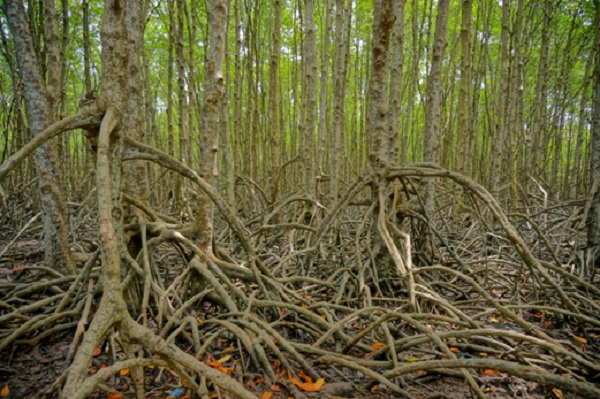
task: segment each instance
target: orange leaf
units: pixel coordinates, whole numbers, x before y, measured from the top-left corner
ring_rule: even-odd
[[[281,386],[280,388],[278,385],[273,385],[271,389],[276,392],[282,392]]]
[[[5,384],[1,390],[0,391],[0,397],[8,397],[10,394],[10,390],[8,384]]]
[[[249,336],[249,338],[251,341],[254,340],[255,336],[252,332]]]
[[[584,345],[588,343],[587,339],[586,339],[582,337],[577,336],[573,336],[574,339],[580,343]]]
[[[494,375],[501,374],[503,373],[497,370],[489,369],[487,369],[483,371],[484,376],[485,375]]]
[[[372,386],[370,390],[371,392],[375,392],[379,390],[379,388],[378,384],[376,384]]]
[[[376,350],[381,348],[385,346],[385,344],[381,342],[375,342],[371,344],[371,347]]]
[[[107,399],[121,399],[123,398],[123,394],[119,393],[114,393],[107,397]]]
[[[129,373],[129,369],[124,369],[120,370],[119,374],[121,375],[119,376],[125,376]]]
[[[91,368],[88,370],[88,374],[92,375],[97,373],[98,370],[95,368]]]
[[[257,384],[265,382],[266,381],[262,378],[260,378],[256,380],[255,383]]]
[[[95,347],[93,351],[93,355],[94,357],[100,355],[101,353],[102,352],[100,347]]]
[[[179,399],[191,399],[191,394],[189,393],[187,394],[186,394]]]
[[[319,378],[315,383],[309,382],[304,383],[299,386],[299,388],[305,391],[310,392],[316,392],[320,391],[325,382],[324,378]]]
[[[235,349],[235,347],[234,346],[230,346],[224,349],[225,352],[231,351],[234,351]]]
[[[312,383],[312,379],[301,371],[298,374],[299,377],[306,382],[308,382]]]
[[[457,353],[461,353],[460,349],[459,349],[456,347],[451,347],[449,348],[451,352]]]
[[[211,393],[210,399],[214,399],[218,398],[218,394],[217,393],[213,393],[212,395]]]
[[[268,399],[272,398],[273,394],[269,391],[265,391],[261,397],[261,399]]]
[[[276,359],[274,362],[274,368],[276,372],[280,367],[281,365],[281,363],[280,359]]]

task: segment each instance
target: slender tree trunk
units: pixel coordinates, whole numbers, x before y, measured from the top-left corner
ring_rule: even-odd
[[[319,116],[317,154],[317,174],[319,181],[324,175],[326,167],[325,152],[327,145],[329,133],[328,116],[329,116],[328,107],[329,56],[330,40],[330,34],[332,22],[332,16],[333,0],[326,0],[325,23],[325,28],[323,32],[321,59],[320,82]],[[334,146],[333,140],[336,138],[331,137],[330,144],[330,148]],[[332,155],[330,149],[329,154],[330,159]]]
[[[500,39],[501,53],[500,76],[498,99],[498,115],[493,142],[492,157],[492,170],[491,193],[499,199],[500,187],[504,182],[500,178],[506,174],[502,172],[505,164],[505,154],[507,150],[506,140],[507,136],[507,129],[509,74],[509,44],[510,2],[506,1],[502,3],[501,32],[501,41]]]
[[[436,26],[433,47],[430,72],[427,79],[427,95],[425,120],[424,143],[424,161],[431,162],[437,163],[439,155],[440,114],[441,92],[441,77],[442,67],[445,49],[447,43],[446,34],[448,19],[449,0],[440,0],[438,4],[438,12],[436,20]],[[427,179],[425,185],[425,210],[426,214],[431,215],[434,207],[434,185],[435,183],[433,179]]]
[[[304,187],[307,195],[311,198],[315,198],[316,194],[315,163],[315,134],[317,118],[318,67],[317,58],[316,31],[314,20],[314,0],[305,0],[304,31],[304,55],[303,59],[304,63],[303,108],[303,118],[302,125],[304,132],[304,142],[303,155],[305,164],[304,173]]]
[[[382,164],[388,162],[389,146],[388,131],[389,127],[388,112],[388,104],[386,100],[388,76],[388,55],[390,38],[395,19],[393,1],[389,0],[377,0],[374,4],[374,10],[371,76],[369,87],[369,114],[370,118],[369,137],[369,145],[370,149],[369,158],[369,164],[374,169],[380,168]]]
[[[398,156],[400,139],[400,122],[402,86],[403,81],[404,45],[404,12],[405,0],[397,0],[394,4],[394,10],[395,22],[392,34],[392,53],[390,65],[389,94],[389,123],[388,140],[389,146],[388,161],[396,165]]]
[[[281,4],[280,0],[274,0],[273,4],[274,10],[274,23],[272,37],[272,44],[270,64],[269,99],[269,115],[270,141],[272,157],[271,162],[271,176],[273,180],[271,198],[272,203],[276,203],[279,193],[279,183],[280,178],[279,173],[279,167],[281,166],[280,145],[279,102],[279,55],[281,50],[280,45],[281,17]]]
[[[200,176],[210,184],[215,185],[218,177],[220,114],[224,80],[223,67],[227,31],[228,5],[227,0],[208,0],[207,6],[209,30],[205,72],[205,93],[201,124]],[[208,253],[212,253],[213,225],[213,203],[204,191],[198,193],[197,209],[193,225],[193,238],[199,247]]]
[[[83,19],[82,23],[83,41],[84,74],[84,83],[85,93],[89,93],[92,91],[91,74],[91,68],[90,64],[91,60],[91,52],[89,12],[89,0],[82,0],[82,9]]]
[[[458,114],[456,136],[457,140],[456,163],[456,168],[459,173],[465,174],[466,164],[465,156],[469,153],[466,150],[468,139],[471,135],[470,127],[471,123],[469,116],[471,67],[471,60],[470,56],[471,50],[472,3],[472,0],[462,0],[461,11],[461,31],[460,35],[461,47],[461,62],[458,105]],[[458,228],[459,217],[463,207],[463,191],[462,186],[458,185],[456,189],[454,218],[455,228]]]
[[[581,156],[584,139],[584,134],[587,123],[586,117],[587,113],[588,93],[588,89],[592,76],[591,71],[594,64],[594,58],[593,54],[589,54],[586,63],[583,85],[579,106],[576,144],[574,156],[573,166],[571,170],[570,183],[570,198],[574,199],[577,198],[583,187],[578,178],[580,176],[581,160]]]
[[[600,0],[595,0],[596,18],[596,32],[595,47],[592,52],[595,60],[595,64],[593,76],[592,97],[592,117],[591,140],[592,145],[591,154],[591,179],[592,183],[591,196],[591,213],[587,231],[588,248],[595,248],[600,246]],[[600,256],[596,256],[596,267],[599,267],[599,262]]]
[[[532,112],[532,120],[530,128],[530,135],[527,139],[525,173],[528,179],[528,186],[532,183],[530,177],[537,177],[541,172],[540,151],[539,150],[543,144],[543,135],[545,123],[547,102],[547,78],[549,50],[549,28],[552,11],[552,4],[554,0],[545,0],[542,31],[541,45],[535,96]]]
[[[182,163],[186,164],[192,160],[188,159],[189,134],[186,120],[187,112],[187,96],[188,92],[186,88],[186,60],[184,54],[184,21],[183,2],[186,0],[177,0],[175,48],[177,65],[178,104],[178,122],[179,144],[179,158]],[[183,178],[179,188],[181,191],[180,197],[182,201],[181,213],[189,213],[190,209],[188,199],[188,180]]]
[[[66,211],[66,206],[59,177],[58,158],[55,141],[49,141],[36,150],[35,155],[38,172],[38,183],[42,208],[44,215],[45,266],[52,268],[64,273],[74,273],[74,267],[70,259]],[[13,35],[20,75],[24,88],[24,95],[26,102],[26,109],[33,137],[53,122],[52,95],[58,88],[58,79],[55,80],[56,88],[49,91],[45,87],[36,55],[23,4],[20,0],[5,0],[2,6],[7,16],[9,25]]]
[[[345,104],[345,88],[346,84],[345,71],[347,49],[347,41],[344,36],[345,28],[345,21],[344,16],[345,12],[349,13],[344,4],[344,0],[336,0],[335,25],[335,34],[334,41],[335,55],[333,63],[333,128],[330,152],[330,193],[334,201],[339,194],[339,190],[338,186],[343,170],[343,164],[342,147],[345,136],[344,132]]]

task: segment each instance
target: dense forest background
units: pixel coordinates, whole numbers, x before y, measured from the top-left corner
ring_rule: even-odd
[[[439,114],[435,129],[435,158],[443,167],[465,173],[514,206],[532,200],[530,194],[541,194],[533,178],[555,199],[583,198],[590,190],[592,72],[598,32],[593,1],[526,1],[504,2],[450,2],[440,25],[442,46],[438,77]],[[280,189],[284,194],[298,190],[305,170],[312,171],[321,196],[332,198],[366,167],[369,150],[369,82],[371,77],[373,6],[372,2],[319,1],[308,9],[303,2],[247,1],[231,2],[227,28],[220,141],[219,186],[224,193],[234,189],[225,183],[236,174],[251,178],[262,187],[273,186],[273,171],[288,161],[299,160],[287,168]],[[198,168],[208,29],[206,4],[199,2],[147,2],[142,5],[140,22],[144,37],[140,50],[143,140]],[[432,77],[436,20],[441,9],[435,1],[401,1],[394,5],[398,18],[389,37],[389,98],[391,162],[401,165],[424,160],[429,81]],[[29,26],[42,73],[52,67],[47,58],[53,44],[60,55],[56,109],[57,116],[74,114],[87,93],[101,90],[100,34],[102,3],[84,2],[56,4],[54,37],[50,37],[44,22],[44,2],[34,2],[27,7]],[[16,74],[15,55],[7,25],[3,20],[3,56],[1,60],[2,122],[3,129],[2,160],[30,139],[22,104],[23,88]],[[60,138],[61,168],[68,197],[74,195],[92,168],[83,135],[71,133]],[[154,183],[148,198],[157,203],[165,200],[170,190],[182,200],[177,180],[149,166],[148,179]],[[26,160],[4,185],[5,190],[36,177],[35,167]]]
[[[452,393],[457,380],[464,389],[460,395],[510,397],[518,392],[501,381],[529,381],[524,390],[534,397],[600,397],[600,304],[600,2],[555,0],[371,0],[107,0],[103,1],[3,0],[0,16],[0,198],[0,271],[0,350],[26,353],[66,345],[53,368],[60,371],[36,382],[41,394],[14,374],[35,356],[8,357],[0,368],[2,382],[19,397],[148,397],[151,387],[179,387],[178,396],[264,398],[282,391],[299,398],[316,391],[331,398],[386,394],[410,398]],[[443,384],[431,390],[418,381],[426,375]],[[169,370],[157,376],[152,367]]]

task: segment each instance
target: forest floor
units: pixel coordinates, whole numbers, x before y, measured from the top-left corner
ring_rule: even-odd
[[[264,294],[260,279],[245,267],[247,253],[232,236],[222,218],[216,221],[217,252],[227,276],[208,260],[210,269],[194,269],[187,243],[156,239],[148,248],[155,279],[162,282],[147,310],[148,328],[208,366],[236,380],[258,398],[487,398],[572,399],[600,397],[600,285],[596,271],[587,261],[577,225],[584,211],[579,205],[560,204],[507,218],[484,194],[467,205],[473,214],[462,221],[461,234],[452,231],[452,214],[440,215],[434,227],[419,214],[391,207],[374,223],[377,206],[346,200],[337,212],[306,214],[306,206],[293,207],[294,199],[276,210],[246,205],[247,215],[241,215],[266,274],[263,281],[276,295]],[[0,235],[0,397],[17,398],[56,397],[56,390],[47,390],[63,377],[81,336],[75,330],[82,314],[93,315],[101,295],[96,285],[99,261],[82,268],[81,276],[65,277],[44,268],[40,221],[23,231],[22,226],[34,215],[22,208],[3,220],[7,227]],[[186,382],[186,371],[155,356],[146,347],[136,352],[156,365],[143,368],[145,396],[153,399],[236,398],[200,375],[191,378],[196,392]],[[135,398],[130,369],[122,369],[97,386],[89,398],[98,399]],[[91,376],[123,359],[118,333],[112,332],[95,350],[87,372]],[[93,218],[84,217],[74,238],[81,252],[99,253]],[[208,287],[192,285],[200,274],[212,282]],[[391,238],[382,245],[371,245],[376,234]],[[428,230],[429,247],[422,242],[424,225]],[[17,212],[22,212],[19,223],[14,222]],[[218,305],[224,297],[228,307]],[[309,247],[309,238],[318,244]],[[401,267],[409,271],[401,277]]]
[[[66,356],[74,336],[72,329],[56,333],[34,345],[15,345],[3,351],[0,360],[0,387],[8,386],[11,394],[1,397],[36,399],[41,390],[55,381],[68,365]],[[582,396],[492,370],[482,370],[476,378],[487,398],[578,399]],[[456,370],[443,370],[417,371],[406,375],[397,382],[418,399],[449,398],[466,398],[473,397],[462,376]],[[397,398],[397,394],[384,385],[374,384],[372,380],[357,370],[345,369],[341,378],[332,372],[330,378],[323,374],[327,381],[319,392],[307,393],[307,398],[372,399]],[[9,282],[27,265],[43,265],[43,242],[35,238],[23,238],[13,244],[10,255],[0,259],[0,285]],[[156,368],[145,368],[146,399],[174,399],[192,397],[178,376],[169,370]],[[268,385],[264,379],[264,375],[240,373],[236,376],[235,354],[230,359],[222,363],[226,370],[233,370],[232,374],[260,397],[269,397],[268,392],[272,393],[274,398],[289,398],[289,393],[278,384]],[[220,359],[234,352],[237,345],[235,337],[223,336],[207,349],[214,359]],[[117,374],[106,385],[123,394],[123,398],[134,398],[130,376]],[[589,356],[600,359],[600,329],[587,333],[593,340],[585,345],[585,350]],[[94,357],[89,373],[93,374],[98,368],[105,367],[113,360],[108,352],[101,352]],[[559,328],[550,322],[544,322],[547,332],[557,339],[569,341],[568,327]],[[405,359],[416,359],[423,360],[440,358],[439,355],[417,351],[404,353]],[[510,323],[499,323],[496,318],[491,318],[491,323],[503,329],[519,331],[519,327]],[[457,351],[461,357],[473,357],[488,356],[484,353],[476,353],[472,351]],[[112,397],[110,392],[99,391],[90,398],[103,399]],[[233,398],[226,393],[211,392],[208,398]],[[7,241],[0,239],[0,251],[6,247]],[[197,310],[199,317],[212,317]],[[362,327],[357,324],[356,333]],[[532,318],[542,320],[534,314]]]

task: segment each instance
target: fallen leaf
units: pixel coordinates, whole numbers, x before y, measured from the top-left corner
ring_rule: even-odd
[[[277,373],[277,369],[278,371],[281,365],[281,363],[280,359],[276,359],[274,362],[274,369]]]
[[[498,321],[496,317],[491,317],[490,320],[490,322],[497,322]]]
[[[491,387],[487,387],[483,389],[483,391],[484,393],[488,393],[493,391],[493,388]]]
[[[485,375],[492,375],[503,374],[500,371],[491,369],[487,369],[483,371],[484,376]]]
[[[210,399],[214,399],[218,398],[218,394],[216,393],[212,393],[210,397]]]
[[[93,355],[94,357],[100,355],[101,353],[102,352],[100,347],[95,347],[93,351]]]
[[[311,382],[312,384],[312,379],[301,371],[298,374],[299,377],[306,382]]]
[[[379,388],[378,384],[376,384],[372,386],[370,390],[371,392],[375,392],[379,390]]]
[[[114,393],[107,397],[107,399],[121,399],[123,398],[123,394],[119,393]]]
[[[8,397],[10,394],[10,390],[8,384],[7,385],[6,383],[0,391],[0,397]]]
[[[385,346],[385,344],[381,342],[375,342],[371,344],[371,347],[376,350],[381,348]]]
[[[412,356],[410,357],[408,357],[403,360],[406,362],[414,362],[419,361],[419,358]]]
[[[92,375],[97,373],[98,370],[95,368],[91,368],[88,370],[88,374]]]
[[[222,364],[223,363],[227,361],[231,358],[231,355],[229,354],[230,355],[226,355],[219,359],[217,362]]]
[[[224,349],[225,352],[231,351],[234,351],[235,349],[235,347],[234,346],[230,346]]]
[[[273,385],[271,389],[276,392],[282,392],[281,386],[280,388],[278,385]]]
[[[555,395],[558,399],[564,399],[564,397],[562,391],[558,388],[553,388],[552,390]]]
[[[121,375],[119,376],[125,376],[129,373],[129,369],[124,369],[120,370],[119,374]]]
[[[573,336],[573,338],[577,341],[582,344],[586,344],[588,343],[587,339],[586,339],[582,337],[577,336]]]
[[[451,352],[456,353],[461,353],[461,350],[456,347],[451,347],[449,348]]]
[[[273,395],[272,392],[268,391],[265,391],[261,397],[261,399],[268,399],[272,398]]]
[[[100,368],[106,368],[108,367],[106,362],[101,362],[100,364]]]

